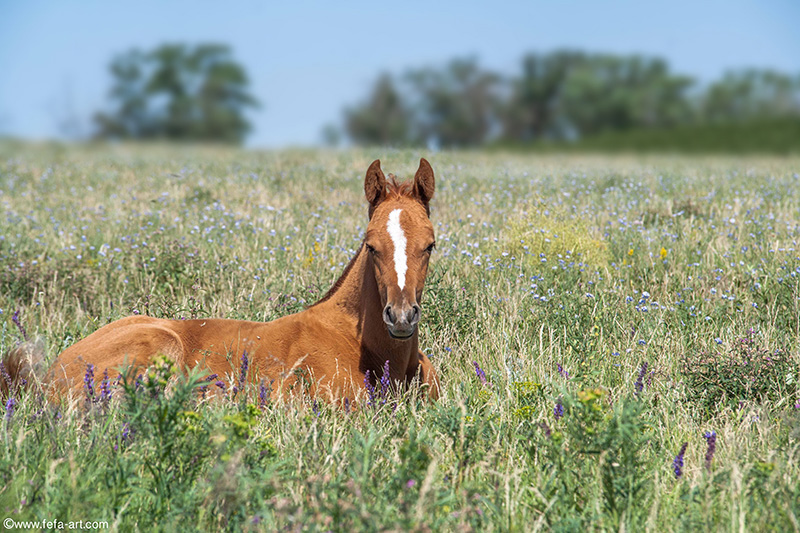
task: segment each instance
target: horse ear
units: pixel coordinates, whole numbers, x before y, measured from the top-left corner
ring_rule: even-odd
[[[380,167],[380,160],[375,160],[369,167],[366,173],[364,187],[366,197],[370,205],[369,210],[370,219],[374,210],[377,206],[386,196],[386,179]]]
[[[419,168],[416,173],[414,180],[414,193],[425,206],[429,212],[429,203],[434,194],[435,188],[435,179],[433,169],[427,160],[421,157]]]

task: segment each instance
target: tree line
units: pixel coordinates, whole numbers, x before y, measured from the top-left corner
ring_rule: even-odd
[[[328,126],[326,136],[334,142],[341,133],[357,145],[430,146],[459,148],[483,145],[490,142],[518,144],[563,142],[599,138],[612,138],[618,132],[680,130],[744,123],[800,117],[800,77],[762,69],[745,69],[730,72],[702,89],[693,77],[672,72],[664,59],[569,51],[524,55],[516,75],[504,76],[483,68],[475,58],[457,58],[438,68],[411,69],[399,75],[381,74],[361,101],[346,108],[338,131]]]
[[[341,124],[326,126],[322,138],[334,145],[344,137],[356,145],[422,146],[461,148],[492,144],[535,146],[550,144],[597,147],[649,143],[661,146],[671,136],[681,138],[675,148],[721,144],[755,146],[742,124],[760,123],[756,129],[771,138],[757,146],[796,146],[800,111],[800,77],[758,68],[734,71],[703,87],[692,77],[673,72],[664,59],[563,50],[546,53],[529,53],[522,58],[517,72],[507,76],[482,67],[476,58],[457,58],[437,67],[413,68],[399,74],[385,73],[378,76],[361,101],[344,108]],[[252,127],[246,113],[260,104],[250,92],[246,69],[235,60],[229,46],[218,44],[166,44],[147,51],[133,49],[114,57],[109,67],[112,80],[109,108],[95,115],[96,137],[108,139],[163,139],[187,141],[242,143]]]

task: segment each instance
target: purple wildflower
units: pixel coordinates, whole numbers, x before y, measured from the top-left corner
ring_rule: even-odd
[[[0,360],[0,374],[2,374],[3,379],[7,386],[9,393],[11,392],[13,381],[4,364]]]
[[[559,398],[554,408],[554,416],[556,421],[563,417],[564,413],[563,405],[562,402],[561,398]]]
[[[416,484],[416,480],[412,479],[409,479],[406,484],[406,488],[411,489],[409,488],[413,488]]]
[[[688,445],[688,441],[682,444],[679,453],[675,457],[673,461],[673,469],[676,479],[680,479],[682,475],[682,469],[684,465],[684,456]]]
[[[90,364],[87,364],[86,370],[84,378],[84,386],[86,397],[86,402],[92,402],[95,400],[94,395],[94,365]]]
[[[215,383],[215,387],[216,386],[224,392],[226,387],[225,383],[221,380],[217,380]]]
[[[559,374],[566,379],[569,379],[569,372],[564,369],[560,363],[557,363],[557,366]]]
[[[234,394],[240,390],[244,390],[244,385],[246,381],[249,366],[249,362],[246,350],[242,353],[240,372],[238,383],[238,387],[234,387]]]
[[[376,399],[375,389],[370,378],[370,370],[367,370],[365,374],[364,383],[366,389],[368,394],[368,405],[370,406],[375,405],[375,397]]]
[[[269,385],[270,386],[266,386],[263,378],[260,383],[259,390],[259,407],[264,409],[268,403],[271,390],[272,380]]]
[[[704,437],[706,440],[708,445],[705,457],[705,462],[706,468],[710,470],[713,457],[715,453],[716,447],[716,435],[715,431],[714,431],[704,433]]]
[[[12,314],[12,321],[16,326],[19,330],[24,340],[27,341],[29,338],[25,329],[21,322],[19,317],[20,313],[19,308]]]
[[[317,399],[314,399],[312,405],[312,410],[315,415],[315,417],[319,418],[320,412],[319,405]]]
[[[16,400],[12,397],[9,397],[6,403],[5,421],[8,423],[13,415],[15,408],[17,404]]]
[[[485,373],[481,367],[479,365],[477,361],[473,361],[477,377],[479,378],[483,386],[487,384],[487,379]]]
[[[143,374],[139,373],[141,374],[138,374],[134,382],[134,393],[138,392],[143,389],[144,385],[143,378]]]
[[[642,391],[644,387],[644,383],[643,381],[646,374],[648,366],[647,362],[644,362],[641,367],[639,373],[638,377],[634,384],[635,390],[635,394],[638,396]]]
[[[207,392],[208,388],[208,385],[203,385],[199,387],[199,390],[201,394],[201,398],[204,400],[206,397]],[[205,377],[203,381],[207,383],[209,383],[216,379],[218,376],[218,374],[212,374],[210,375]]]
[[[122,426],[121,439],[120,439],[123,443],[131,441],[133,438],[133,430],[128,422],[123,422]]]
[[[109,370],[105,369],[103,375],[103,379],[100,386],[100,400],[106,404],[111,398],[111,383],[108,375],[108,371]]]
[[[346,414],[349,414],[350,412],[350,403],[349,398],[345,397],[344,400],[344,409]]]
[[[386,360],[385,365],[384,363],[383,373],[380,380],[380,389],[381,403],[385,405],[390,385],[390,367],[389,360]]]

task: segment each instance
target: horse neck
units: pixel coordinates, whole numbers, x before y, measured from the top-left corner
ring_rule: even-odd
[[[390,377],[399,381],[415,374],[419,363],[418,354],[418,334],[416,330],[411,339],[402,341],[394,339],[390,336],[382,317],[383,309],[371,259],[362,244],[354,259],[354,263],[345,276],[336,292],[325,303],[333,312],[344,313],[356,321],[357,340],[361,348],[360,370],[364,371],[369,370],[372,376],[381,376],[387,359],[390,367]]]

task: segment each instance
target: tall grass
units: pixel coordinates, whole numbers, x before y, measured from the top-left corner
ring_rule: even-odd
[[[432,215],[438,242],[423,301],[421,343],[440,373],[443,397],[432,405],[412,391],[339,410],[307,397],[276,404],[264,400],[258,387],[224,393],[200,373],[180,377],[164,362],[151,370],[154,379],[105,384],[99,373],[87,378],[86,398],[72,406],[55,406],[32,392],[15,391],[5,405],[0,453],[0,514],[14,519],[105,520],[115,529],[348,530],[798,530],[800,526],[800,395],[798,389],[800,160],[755,158],[647,158],[442,153],[429,156],[438,177]],[[268,320],[302,309],[325,293],[359,245],[366,223],[362,176],[372,158],[400,176],[411,176],[421,153],[406,151],[306,151],[250,152],[212,148],[116,147],[96,148],[1,145],[0,154],[0,351],[29,339],[44,339],[49,357],[108,322],[135,312],[174,319],[200,316]],[[108,398],[109,387],[128,391]]]

